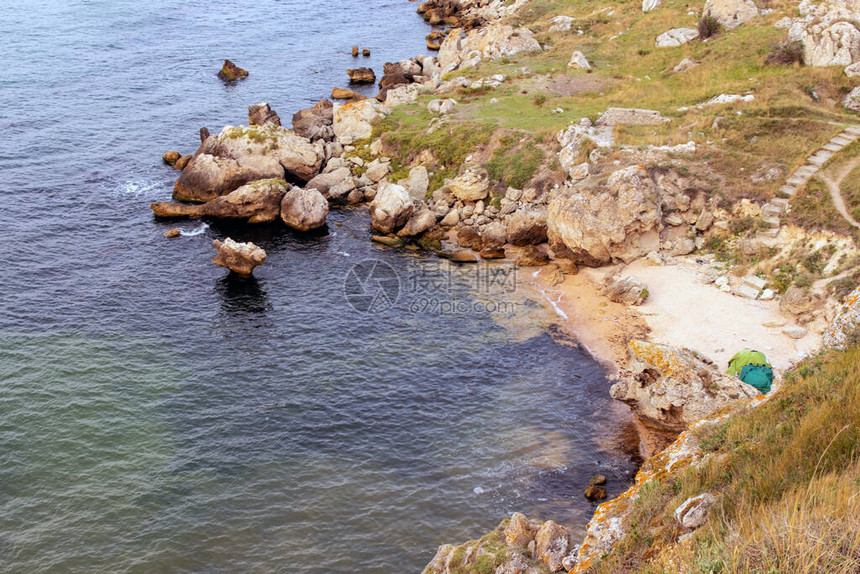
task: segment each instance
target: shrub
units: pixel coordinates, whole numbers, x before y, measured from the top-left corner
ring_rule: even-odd
[[[539,94],[534,97],[534,104],[539,107],[543,106],[543,105],[546,101],[546,95],[544,94]]]
[[[698,23],[699,38],[703,40],[718,35],[723,29],[723,27],[719,20],[710,14],[707,14],[702,17]]]
[[[773,51],[766,57],[766,64],[771,65],[804,65],[804,48],[802,42],[796,40],[794,41],[787,41],[773,47]]]

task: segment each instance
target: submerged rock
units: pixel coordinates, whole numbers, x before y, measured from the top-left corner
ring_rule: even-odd
[[[714,363],[691,350],[635,340],[628,344],[630,362],[621,375],[621,379],[610,388],[610,396],[629,404],[642,421],[658,429],[673,432],[680,432],[696,421],[705,417],[713,411],[741,398],[752,398],[759,395],[759,391],[735,378],[725,374]]]
[[[375,83],[376,77],[372,69],[364,67],[353,69],[348,69],[347,72],[351,83],[362,84]]]
[[[266,258],[266,254],[263,249],[250,242],[244,243],[236,242],[228,237],[223,242],[218,240],[213,240],[213,244],[217,250],[217,255],[211,260],[215,264],[226,268],[240,276],[247,277],[251,275],[255,267],[263,264]]]
[[[299,231],[307,231],[325,226],[329,208],[328,201],[317,189],[304,189],[296,187],[285,194],[280,204],[280,215],[286,225]]]

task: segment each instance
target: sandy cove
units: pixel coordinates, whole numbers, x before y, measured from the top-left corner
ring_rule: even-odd
[[[558,325],[582,344],[613,373],[627,363],[627,343],[632,339],[642,338],[654,342],[689,348],[714,361],[722,368],[736,351],[746,347],[755,348],[766,353],[778,374],[821,346],[821,336],[812,328],[804,338],[795,340],[781,333],[781,327],[769,327],[764,325],[789,325],[793,320],[781,313],[777,301],[751,300],[723,292],[713,284],[703,284],[702,277],[710,268],[707,263],[698,263],[696,257],[675,258],[672,264],[658,266],[642,258],[629,264],[598,268],[581,268],[579,274],[566,276],[562,283],[552,286],[546,280],[546,274],[540,271],[536,278],[537,286],[545,295],[548,308],[555,308]],[[611,301],[602,294],[603,278],[617,272],[623,276],[634,275],[648,286],[649,298],[640,306],[629,306]]]

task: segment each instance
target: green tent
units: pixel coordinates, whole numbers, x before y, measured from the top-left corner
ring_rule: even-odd
[[[730,375],[738,376],[744,383],[749,384],[759,390],[763,395],[770,391],[773,378],[773,370],[764,353],[757,351],[748,349],[744,349],[735,354],[730,361],[727,373]]]

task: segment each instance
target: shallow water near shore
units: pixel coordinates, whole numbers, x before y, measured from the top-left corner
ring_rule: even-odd
[[[591,473],[606,474],[611,494],[621,492],[634,466],[621,450],[605,447],[620,430],[627,413],[609,400],[603,369],[586,353],[551,330],[521,330],[511,315],[540,315],[540,305],[527,301],[515,281],[493,295],[476,288],[473,268],[452,267],[424,255],[378,248],[369,242],[368,217],[363,211],[333,211],[327,233],[302,236],[273,225],[247,229],[203,222],[155,223],[148,203],[168,199],[177,174],[159,160],[168,148],[191,154],[198,144],[197,128],[247,122],[246,102],[269,101],[284,120],[345,82],[345,68],[397,60],[423,52],[427,27],[406,0],[373,3],[229,2],[192,6],[156,1],[147,3],[82,1],[0,6],[1,56],[8,66],[0,96],[1,221],[5,232],[0,292],[0,570],[6,572],[304,572],[419,572],[440,544],[480,536],[513,510],[583,528],[593,507],[580,494]],[[395,272],[398,295],[368,314],[357,308],[348,280],[355,263],[374,259]],[[213,237],[256,241],[270,256],[252,280],[240,280],[211,264]],[[226,56],[252,73],[248,80],[226,87],[214,76]],[[353,44],[372,49],[372,58],[354,60],[348,53]],[[415,278],[432,278],[429,291],[417,293]],[[169,241],[160,235],[176,225],[183,236]]]

